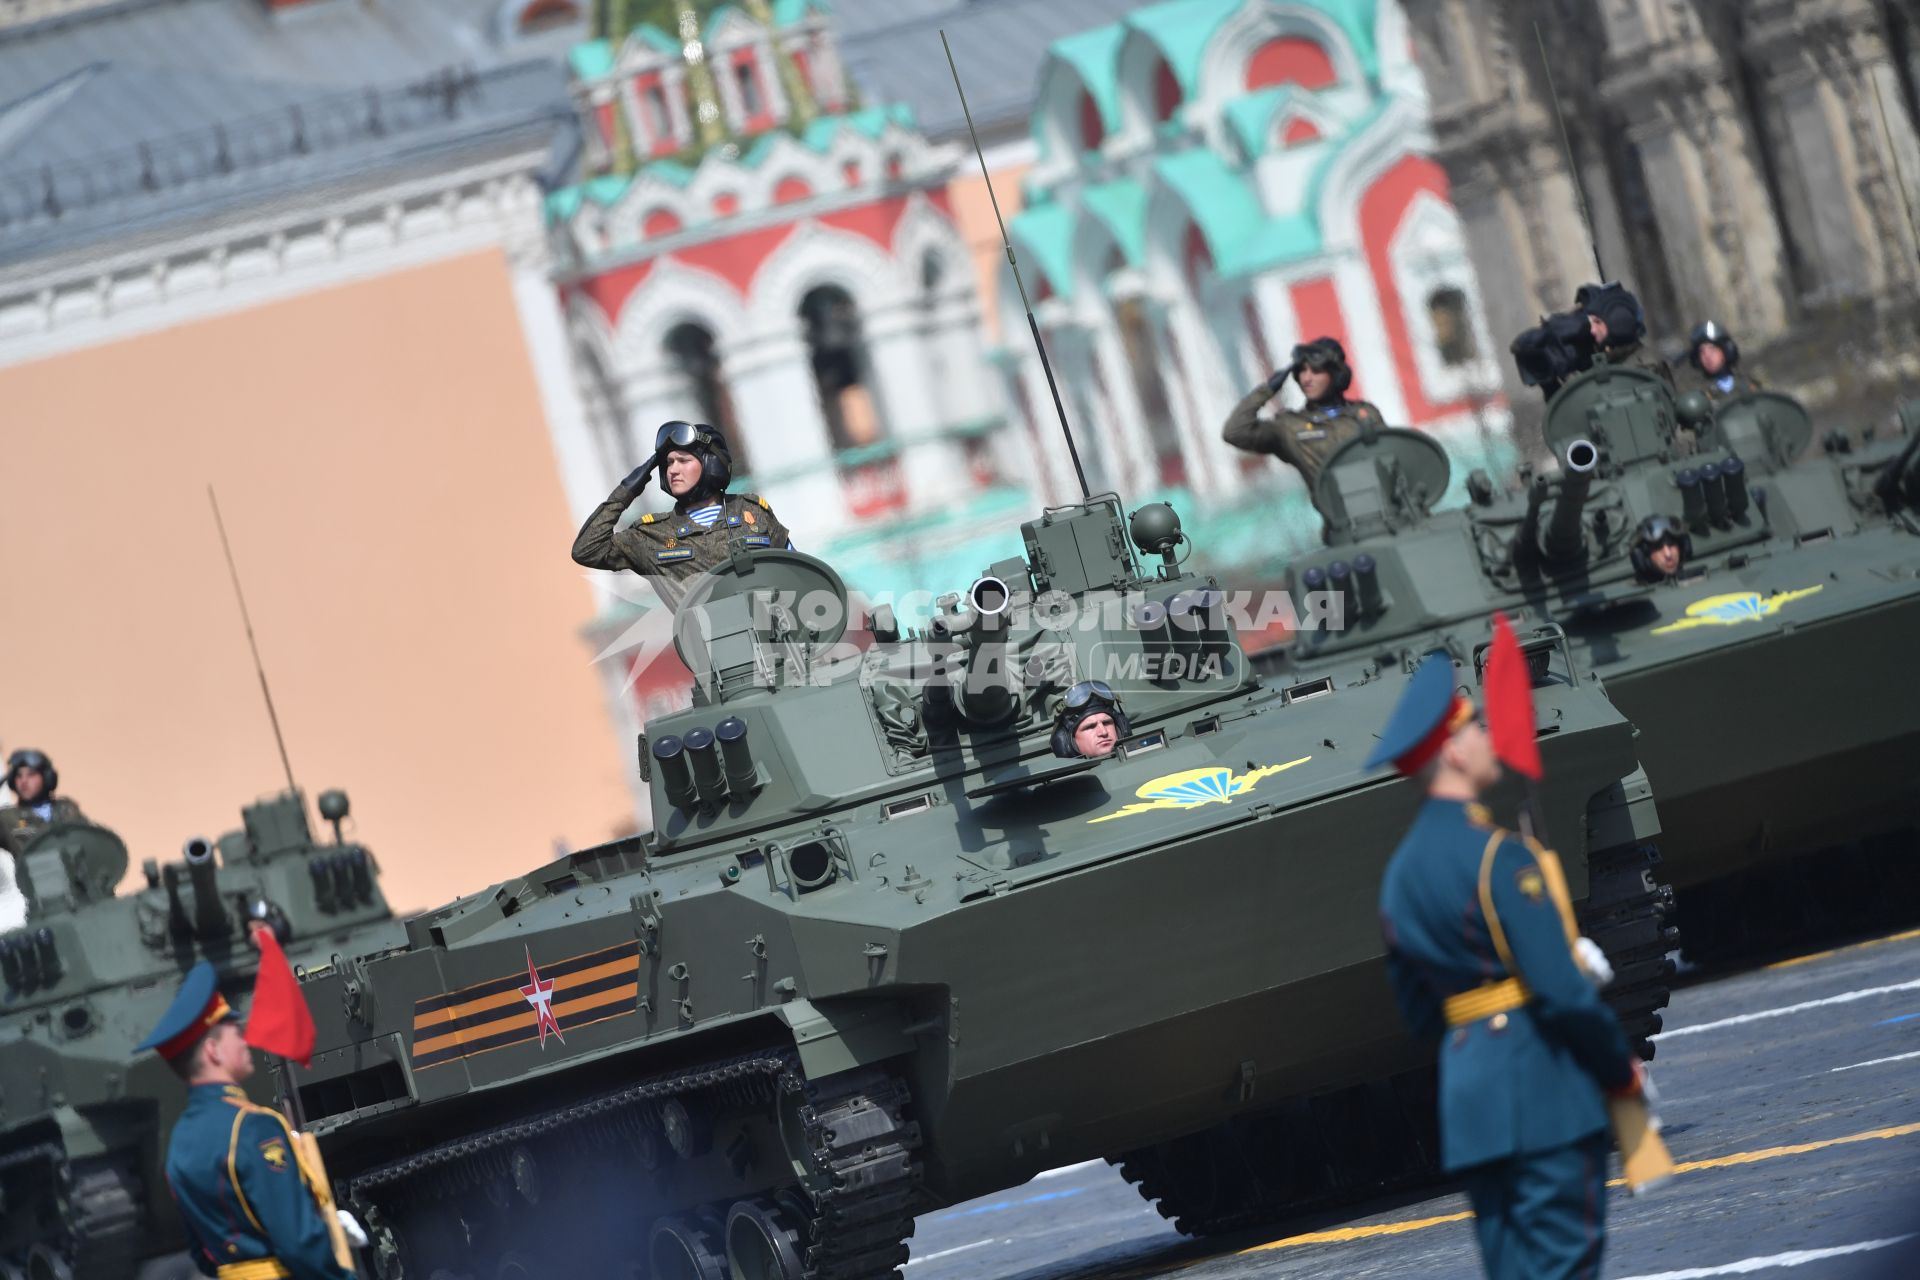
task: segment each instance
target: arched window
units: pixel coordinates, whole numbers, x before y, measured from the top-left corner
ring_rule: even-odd
[[[1198,225],[1190,222],[1185,233],[1183,246],[1184,268],[1189,289],[1198,299],[1204,274],[1211,271],[1214,266],[1210,250]]]
[[[930,301],[937,291],[944,274],[944,264],[940,255],[936,252],[929,250],[924,256],[921,263],[921,284],[926,299]]]
[[[682,380],[682,393],[699,420],[719,428],[729,443],[734,473],[743,474],[750,470],[747,442],[739,429],[730,395],[723,376],[713,333],[704,326],[690,321],[676,325],[663,339],[663,348],[668,361]]]
[[[1180,87],[1170,66],[1163,58],[1156,62],[1154,77],[1154,109],[1156,122],[1164,122],[1171,119],[1181,104],[1183,97]]]
[[[1457,366],[1471,362],[1479,356],[1465,292],[1451,285],[1437,289],[1428,296],[1426,304],[1438,351],[1444,363],[1449,366]]]
[[[1089,151],[1097,150],[1104,142],[1104,125],[1099,108],[1089,92],[1082,90],[1079,103],[1079,119],[1082,148]]]
[[[807,292],[799,306],[821,406],[836,450],[859,447],[875,443],[886,434],[872,391],[869,364],[864,346],[858,309],[850,295],[838,286],[824,285]]]
[[[578,5],[569,0],[532,0],[521,12],[516,24],[517,34],[526,36],[575,24],[581,21],[582,14]]]
[[[1292,84],[1307,90],[1323,88],[1337,79],[1332,63],[1324,49],[1312,39],[1288,36],[1269,40],[1257,50],[1249,62],[1246,74],[1246,88],[1251,91],[1272,86]]]

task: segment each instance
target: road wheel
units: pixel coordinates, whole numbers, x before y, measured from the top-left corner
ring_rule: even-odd
[[[687,1218],[671,1216],[657,1220],[651,1231],[648,1252],[650,1280],[728,1280],[727,1267],[721,1247],[711,1233]]]
[[[728,1213],[725,1235],[728,1280],[800,1280],[802,1269],[800,1254],[802,1243],[796,1226],[785,1212],[766,1200],[750,1199],[736,1202]]]

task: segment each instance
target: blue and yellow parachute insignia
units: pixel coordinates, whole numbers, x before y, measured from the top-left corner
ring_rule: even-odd
[[[1686,608],[1686,617],[1654,629],[1649,634],[1661,635],[1702,626],[1726,626],[1761,620],[1772,615],[1791,602],[1822,591],[1822,584],[1811,587],[1764,596],[1756,592],[1742,592],[1712,596],[1695,602]]]
[[[1263,766],[1237,775],[1227,766],[1206,766],[1157,777],[1135,789],[1143,803],[1131,803],[1112,813],[1089,819],[1089,824],[1156,810],[1193,808],[1212,803],[1229,803],[1255,786],[1264,778],[1304,763],[1312,757],[1307,755],[1284,764]]]

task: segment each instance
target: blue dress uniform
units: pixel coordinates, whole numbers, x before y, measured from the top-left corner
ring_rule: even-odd
[[[1443,1040],[1438,1061],[1443,1168],[1461,1178],[1474,1210],[1484,1264],[1489,1277],[1596,1277],[1603,1244],[1610,1121],[1603,1092],[1631,1087],[1635,1064],[1616,1019],[1574,959],[1574,922],[1558,860],[1551,852],[1494,825],[1480,805],[1430,796],[1389,863],[1379,909],[1394,992],[1404,1016],[1418,1037]],[[1406,774],[1416,773],[1474,713],[1473,705],[1455,692],[1451,661],[1435,656],[1419,668],[1368,765],[1391,761]]]
[[[170,1137],[165,1176],[184,1220],[193,1258],[203,1273],[225,1280],[352,1280],[355,1274],[335,1261],[328,1227],[298,1163],[289,1128],[278,1112],[253,1104],[236,1084],[207,1083],[190,1086],[188,1105]],[[215,969],[203,962],[190,973],[178,997],[139,1049],[153,1049],[171,1061],[189,1052],[217,1022],[239,1020],[217,990]]]

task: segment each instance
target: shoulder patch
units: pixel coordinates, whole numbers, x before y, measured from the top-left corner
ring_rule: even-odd
[[[1536,866],[1529,864],[1516,872],[1516,887],[1529,900],[1537,903],[1544,899],[1546,890],[1543,874]]]
[[[275,1137],[259,1144],[259,1152],[264,1162],[275,1172],[285,1172],[290,1163],[289,1154],[285,1141],[279,1137]]]

